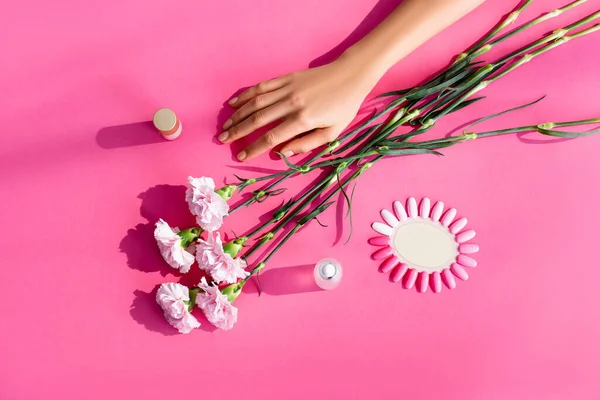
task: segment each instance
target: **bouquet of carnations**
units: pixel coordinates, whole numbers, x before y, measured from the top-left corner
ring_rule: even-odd
[[[574,39],[600,30],[600,23],[586,28],[580,28],[600,18],[600,10],[553,32],[492,62],[474,61],[498,44],[531,27],[562,14],[587,0],[578,0],[542,15],[520,26],[502,34],[532,1],[526,0],[504,19],[488,34],[460,55],[448,67],[426,82],[416,87],[385,93],[380,96],[392,99],[386,106],[355,128],[339,137],[300,165],[293,164],[282,154],[288,170],[253,178],[236,177],[239,182],[217,189],[211,177],[189,178],[186,199],[190,211],[195,217],[198,226],[181,230],[160,219],[157,223],[154,235],[163,258],[173,268],[186,274],[196,262],[209,279],[203,277],[197,287],[190,288],[177,283],[163,283],[155,296],[168,322],[182,333],[187,333],[201,325],[191,313],[195,307],[200,308],[210,323],[223,330],[231,329],[237,320],[238,310],[232,304],[250,278],[260,272],[277,250],[306,224],[316,218],[337,200],[333,197],[341,193],[350,211],[352,194],[346,193],[346,187],[382,158],[422,154],[441,155],[440,150],[469,140],[523,132],[537,132],[543,135],[564,138],[576,138],[593,134],[600,130],[575,131],[571,127],[600,123],[600,118],[557,123],[549,122],[484,132],[473,132],[472,128],[479,123],[511,111],[533,105],[542,99],[485,117],[468,126],[460,135],[420,141],[413,140],[434,127],[437,121],[445,115],[458,111],[485,98],[472,96],[495,81],[542,54]],[[224,243],[219,231],[226,215],[284,192],[278,185],[292,177],[314,171],[326,172],[322,178],[273,210],[268,220],[250,232]],[[253,191],[250,198],[230,209],[228,202],[234,194],[264,181],[268,184]],[[276,243],[263,259],[248,263],[249,258],[262,246],[272,241]],[[408,133],[392,135],[399,127],[409,127]],[[251,239],[254,244],[242,253],[243,246]]]

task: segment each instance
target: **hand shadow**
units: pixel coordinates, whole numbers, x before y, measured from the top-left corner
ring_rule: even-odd
[[[376,27],[398,7],[398,5],[402,3],[402,0],[379,0],[370,12],[354,30],[338,45],[335,48],[313,60],[309,65],[312,68],[328,64],[340,57],[344,51],[359,41]]]
[[[106,127],[101,129],[97,132],[96,139],[97,144],[102,148],[106,149],[110,149],[135,146],[157,143],[165,141],[154,127],[152,121],[144,121],[135,123]]]
[[[309,264],[296,266],[267,269],[259,274],[260,285],[263,293],[276,296],[281,295],[286,295],[322,291],[315,282],[314,275],[314,264]],[[245,285],[243,291],[247,293],[258,293],[258,282],[254,276],[251,283]]]

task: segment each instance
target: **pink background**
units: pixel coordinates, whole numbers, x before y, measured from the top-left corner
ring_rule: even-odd
[[[0,22],[0,80],[2,134],[0,138],[0,255],[0,399],[208,398],[234,396],[242,398],[569,399],[600,398],[599,303],[598,235],[600,190],[597,183],[600,136],[552,144],[533,134],[472,142],[447,150],[442,158],[423,156],[383,161],[361,178],[355,198],[354,236],[350,245],[342,245],[349,228],[339,231],[340,210],[330,209],[322,218],[329,230],[312,223],[274,258],[261,278],[266,293],[259,298],[252,282],[237,302],[241,317],[231,332],[214,331],[207,323],[189,335],[178,335],[162,318],[153,298],[156,285],[166,281],[193,283],[194,277],[180,277],[162,263],[152,240],[152,225],[159,217],[184,226],[191,223],[182,198],[187,175],[211,175],[220,183],[234,173],[256,174],[240,170],[229,147],[216,145],[213,136],[230,111],[221,105],[240,88],[321,61],[355,40],[392,10],[397,1],[289,0],[154,1],[128,0],[101,2],[23,0],[4,3]],[[377,272],[367,240],[380,209],[409,196],[439,198],[468,218],[482,249],[469,281],[437,295],[404,290]],[[434,131],[440,137],[469,120],[549,94],[542,104],[481,126],[492,129],[540,122],[598,117],[598,72],[600,37],[598,32],[548,53],[486,89],[487,100],[443,120]],[[489,1],[396,66],[374,90],[374,94],[415,84],[434,72],[493,25],[516,1]],[[335,291],[317,291],[310,283],[311,266],[321,257],[336,257],[345,267],[344,283]],[[183,122],[184,134],[176,142],[161,141],[147,122],[158,107],[172,107]],[[592,1],[501,46],[491,58],[598,9],[598,1]],[[240,233],[257,223],[255,218],[280,202],[280,198],[231,217],[226,227]],[[536,1],[523,16],[528,20],[565,1]],[[281,169],[282,163],[262,156],[250,166]],[[311,179],[307,177],[287,187],[298,190]]]

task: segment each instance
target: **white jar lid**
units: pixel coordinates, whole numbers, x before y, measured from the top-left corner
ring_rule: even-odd
[[[153,121],[154,125],[159,131],[166,132],[172,130],[175,126],[177,122],[177,118],[174,112],[169,109],[164,108],[159,110],[154,114]]]

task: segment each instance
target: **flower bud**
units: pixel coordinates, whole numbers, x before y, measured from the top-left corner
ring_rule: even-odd
[[[215,190],[216,195],[217,194],[226,201],[230,199],[234,193],[237,188],[237,185],[227,185],[217,190]]]
[[[197,238],[201,235],[203,231],[201,228],[196,227],[192,228],[190,228],[176,233],[181,239],[181,247],[186,248],[191,244],[196,241]]]
[[[242,281],[232,284],[231,284],[220,290],[222,294],[227,296],[229,303],[233,303],[234,300],[241,294],[243,286],[244,286],[245,282],[243,279]]]
[[[235,258],[242,248],[244,243],[248,240],[248,237],[243,236],[224,244],[223,247],[224,252],[228,254],[233,258]]]

